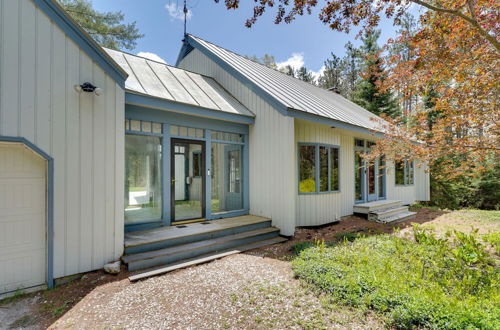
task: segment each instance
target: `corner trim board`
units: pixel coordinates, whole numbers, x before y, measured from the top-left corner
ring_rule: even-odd
[[[54,160],[50,155],[24,137],[0,136],[0,142],[5,142],[18,143],[22,144],[34,152],[47,161],[47,285],[50,290],[54,287],[53,269],[54,251],[54,239],[53,241],[54,233]]]

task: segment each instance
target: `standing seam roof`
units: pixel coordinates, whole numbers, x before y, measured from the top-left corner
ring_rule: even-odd
[[[114,59],[129,76],[125,83],[125,90],[131,92],[201,107],[228,113],[254,117],[254,114],[239,102],[212,78],[177,68],[142,57],[110,49],[105,49],[108,54]]]
[[[191,40],[195,41],[194,47],[199,44],[214,55],[222,60],[278,101],[288,108],[339,121],[364,128],[381,131],[379,119],[383,124],[384,122],[381,118],[336,93],[329,91],[287,75],[279,71],[267,67],[244,57],[193,35],[186,36],[187,42]],[[377,122],[371,119],[378,118]]]

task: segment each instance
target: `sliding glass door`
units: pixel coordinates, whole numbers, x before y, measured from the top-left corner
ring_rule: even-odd
[[[385,161],[384,157],[378,157],[374,162],[368,162],[363,159],[362,154],[370,152],[370,148],[373,144],[373,142],[357,139],[355,139],[354,153],[355,181],[355,202],[359,203],[373,201],[383,199],[386,197],[386,182],[385,184],[386,176]]]

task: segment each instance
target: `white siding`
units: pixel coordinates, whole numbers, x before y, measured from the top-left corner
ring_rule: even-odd
[[[252,112],[256,115],[255,124],[250,126],[249,142],[250,190],[250,213],[256,215],[272,218],[273,225],[281,229],[281,235],[293,235],[295,228],[295,218],[296,186],[295,165],[296,161],[294,144],[294,119],[282,115],[259,96],[199,51],[195,49],[180,63],[179,67],[213,77],[219,83]]]
[[[394,163],[392,162],[388,163],[387,187],[388,199],[399,200],[405,205],[414,203],[417,201],[430,201],[430,187],[429,174],[426,165],[419,161],[415,161],[415,167],[414,184],[405,186],[399,185],[395,185],[395,178]]]
[[[339,162],[340,176],[340,192],[336,192],[321,194],[302,195],[298,194],[298,187],[294,186],[294,191],[297,197],[297,226],[315,226],[330,223],[343,216],[349,215],[353,213],[354,198],[354,153],[353,148],[354,138],[342,130],[325,125],[300,120],[296,120],[295,141],[295,160],[298,156],[298,143],[310,142],[313,143],[321,143],[340,146]],[[298,165],[296,160],[295,165],[295,177],[298,177]]]
[[[53,22],[29,0],[1,0],[0,8],[0,135],[25,137],[53,157],[55,166],[54,217],[54,278],[100,268],[107,262],[117,258],[123,253],[123,227],[124,91]],[[87,81],[92,82],[105,90],[100,98],[88,93],[77,94],[73,86]]]

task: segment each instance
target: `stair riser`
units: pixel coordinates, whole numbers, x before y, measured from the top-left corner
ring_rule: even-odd
[[[224,250],[263,240],[269,239],[278,236],[279,232],[277,231],[267,233],[222,243],[191,250],[184,251],[171,255],[161,256],[154,258],[141,260],[128,263],[128,270],[133,271],[162,265],[172,263],[186,259],[193,258],[200,255]]]
[[[403,208],[405,209],[400,208],[381,213],[375,214],[371,214],[373,213],[368,214],[368,220],[373,221],[377,221],[377,220],[382,218],[387,217],[401,213],[408,212],[408,207]]]
[[[264,228],[267,228],[271,226],[271,221],[266,221],[264,222],[225,229],[219,231],[203,233],[182,237],[175,239],[170,239],[157,242],[139,245],[135,246],[125,247],[125,254],[130,254],[141,253],[175,246],[185,244],[217,238],[221,237]],[[210,223],[205,226],[210,226]]]
[[[410,215],[397,219],[390,221],[384,221],[384,219],[377,220],[376,222],[383,223],[394,223],[403,221],[411,219],[413,219],[417,216],[415,215]]]
[[[356,204],[353,208],[353,212],[356,213],[369,214],[369,212],[375,211],[386,208],[391,207],[395,207],[400,205],[402,203],[398,202],[392,202],[394,203],[382,204],[384,205],[366,207],[356,206]]]

